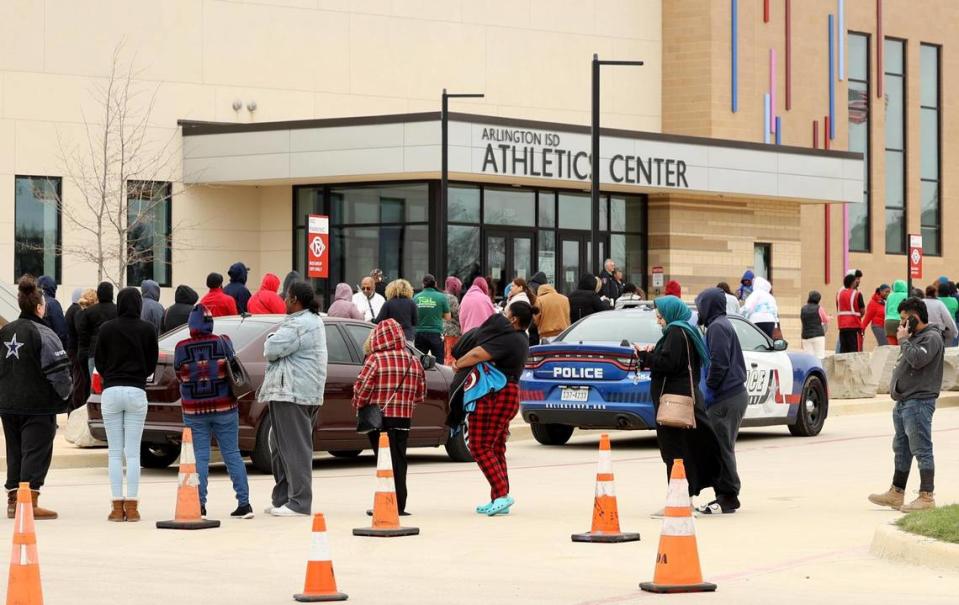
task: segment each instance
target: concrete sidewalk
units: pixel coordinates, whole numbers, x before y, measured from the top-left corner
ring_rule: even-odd
[[[92,448],[79,448],[64,440],[63,431],[66,421],[66,415],[61,415],[58,434],[55,442],[52,469],[92,468],[107,467],[107,450],[105,446]],[[893,402],[888,395],[880,395],[873,398],[859,399],[830,400],[829,416],[840,416],[889,412],[893,406]],[[533,439],[530,427],[518,414],[511,425],[511,441],[521,441]],[[959,407],[959,392],[944,392],[940,397],[937,404],[938,408]],[[0,434],[0,471],[6,471],[6,457],[3,439]],[[214,461],[218,460],[218,456],[214,453]]]

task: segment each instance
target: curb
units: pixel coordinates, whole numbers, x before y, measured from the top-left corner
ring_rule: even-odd
[[[879,558],[897,561],[939,569],[959,570],[959,545],[947,543],[903,531],[893,524],[877,526],[870,549],[871,554]]]
[[[886,396],[872,400],[829,400],[829,416],[839,416],[886,412],[891,412],[895,402]],[[941,394],[937,401],[937,409],[959,407],[959,392],[950,391]]]

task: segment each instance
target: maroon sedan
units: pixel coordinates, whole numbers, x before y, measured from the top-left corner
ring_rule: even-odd
[[[354,383],[363,363],[363,345],[373,328],[372,324],[338,318],[324,317],[328,355],[328,368],[324,402],[314,432],[314,449],[340,457],[355,457],[370,446],[367,437],[356,432],[356,419],[351,403]],[[158,364],[147,385],[148,409],[141,450],[141,464],[148,468],[165,468],[174,462],[179,455],[183,424],[178,384],[172,367],[174,350],[177,343],[188,337],[188,326],[184,326],[160,336]],[[452,438],[445,422],[448,411],[449,386],[453,375],[451,368],[436,364],[432,357],[423,355],[411,347],[410,351],[419,357],[426,370],[427,390],[426,400],[415,408],[409,443],[410,447],[436,447],[443,444],[452,461],[471,462],[465,427]],[[256,387],[262,384],[266,367],[263,355],[264,342],[286,316],[278,315],[219,317],[215,321],[215,333],[229,336],[239,357]],[[268,437],[271,426],[268,403],[257,401],[255,391],[240,400],[239,444],[241,451],[251,455],[254,467],[264,472],[271,472]],[[90,430],[95,438],[106,440],[100,407],[99,380],[94,379],[94,392],[88,401]]]

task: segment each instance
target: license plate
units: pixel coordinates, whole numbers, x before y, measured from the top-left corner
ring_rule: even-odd
[[[561,391],[561,400],[565,401],[584,402],[588,401],[589,390],[587,386],[586,388],[563,388]]]

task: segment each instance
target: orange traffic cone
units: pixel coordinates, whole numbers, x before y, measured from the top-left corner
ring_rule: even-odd
[[[33,510],[32,494],[29,483],[20,483],[18,488],[12,551],[7,592],[7,605],[42,605],[43,601]]]
[[[617,500],[612,466],[610,441],[608,434],[602,434],[599,447],[599,458],[596,481],[592,528],[590,532],[571,535],[572,541],[577,542],[620,543],[640,540],[640,533],[624,533],[620,531]]]
[[[182,442],[179,467],[177,500],[174,520],[158,521],[155,526],[160,529],[177,529],[194,530],[220,527],[220,521],[203,519],[201,513],[198,489],[199,481],[192,439],[191,428],[185,427],[182,434]]]
[[[353,530],[353,536],[384,537],[394,537],[414,535],[419,535],[419,527],[400,527],[395,490],[395,485],[388,434],[384,431],[380,433],[376,476],[377,480],[373,511],[372,528],[358,528]]]
[[[313,602],[342,601],[347,600],[348,595],[337,591],[335,579],[327,534],[325,519],[322,513],[316,513],[313,520],[311,553],[307,565],[305,584],[303,593],[294,595],[294,599],[299,602]]]
[[[660,593],[710,592],[716,590],[717,586],[703,581],[688,490],[684,464],[682,459],[674,459],[668,490],[663,526],[657,554],[654,582],[640,583],[640,588],[644,591]]]

